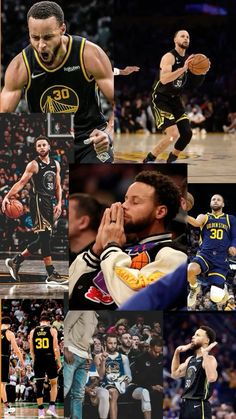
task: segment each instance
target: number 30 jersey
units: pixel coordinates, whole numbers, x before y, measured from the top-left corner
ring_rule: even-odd
[[[234,216],[224,213],[217,215],[211,213],[207,213],[205,223],[201,228],[200,239],[200,243],[199,241],[201,251],[209,251],[219,253],[227,254],[228,250],[230,246],[236,246],[236,219]]]
[[[42,357],[45,355],[51,354],[54,355],[53,344],[53,338],[50,331],[51,327],[50,326],[42,325],[36,327],[33,333],[32,341],[34,350],[35,358]]]
[[[86,40],[79,36],[68,36],[67,52],[61,64],[54,69],[48,69],[40,59],[40,57],[30,44],[22,51],[23,57],[28,73],[28,82],[25,93],[30,112],[37,113],[71,113],[75,115],[74,119],[75,135],[76,139],[82,139],[87,138],[92,131],[96,128],[100,129],[106,127],[106,122],[100,108],[98,89],[94,77],[87,75],[83,60],[83,53]]]

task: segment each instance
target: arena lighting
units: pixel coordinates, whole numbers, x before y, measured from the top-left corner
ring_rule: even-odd
[[[190,3],[185,6],[185,11],[188,12],[195,12],[203,14],[214,15],[219,15],[223,16],[228,15],[228,13],[227,9],[220,7],[212,5],[206,3],[202,4],[197,4],[199,3],[194,4]]]

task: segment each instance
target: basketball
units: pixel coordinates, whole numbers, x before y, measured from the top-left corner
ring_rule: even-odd
[[[22,203],[19,201],[15,199],[11,200],[10,199],[10,203],[6,205],[6,209],[5,212],[6,216],[10,218],[15,219],[19,218],[23,213],[24,212]]]
[[[189,211],[193,208],[194,204],[194,199],[193,195],[188,192],[187,193],[187,205],[186,210]]]
[[[209,70],[210,66],[210,60],[203,54],[195,54],[192,61],[188,64],[188,67],[191,73],[192,73],[195,75],[202,75],[206,73]]]

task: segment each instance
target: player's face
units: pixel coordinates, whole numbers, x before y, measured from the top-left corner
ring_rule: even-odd
[[[212,210],[217,211],[221,210],[224,206],[224,201],[222,197],[221,196],[216,194],[217,195],[213,195],[210,202],[210,206]]]
[[[175,37],[174,41],[177,46],[183,49],[187,49],[189,47],[190,39],[189,33],[186,31],[179,31]]]
[[[116,352],[117,348],[117,338],[113,337],[108,337],[110,338],[107,338],[106,346],[107,348],[107,352],[111,354]]]
[[[40,157],[46,157],[48,155],[50,150],[50,146],[46,140],[39,140],[38,142],[37,140],[36,147],[36,151]]]
[[[123,334],[121,337],[121,342],[125,347],[130,348],[132,346],[132,342],[131,335],[127,333],[128,334]]]
[[[154,200],[154,189],[152,186],[145,184],[141,182],[134,182],[128,189],[125,197],[125,201],[122,205],[124,212],[124,224],[125,232],[130,233],[139,233],[151,226],[155,222],[156,218],[156,206]]]
[[[199,329],[198,329],[193,336],[191,341],[193,345],[193,349],[197,349],[201,348],[204,344],[208,344],[209,343],[209,339],[208,338],[205,330]]]
[[[62,44],[62,36],[65,31],[65,24],[60,25],[54,16],[44,19],[35,19],[30,16],[28,23],[30,42],[32,46],[37,52],[42,62],[47,65],[52,65]]]

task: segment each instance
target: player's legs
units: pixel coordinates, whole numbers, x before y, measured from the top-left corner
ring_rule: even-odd
[[[14,279],[19,281],[20,279],[19,272],[21,265],[25,259],[29,257],[29,256],[37,251],[40,247],[40,239],[38,235],[37,234],[37,239],[28,245],[26,249],[20,253],[16,255],[13,259],[8,258],[5,262],[7,267],[8,267],[10,274]]]
[[[188,295],[188,307],[191,307],[195,305],[196,304],[197,296],[200,290],[200,286],[198,284],[197,277],[202,271],[200,264],[196,262],[191,262],[188,266],[188,272],[187,276],[189,285],[190,287],[190,291]]]
[[[180,152],[184,150],[191,140],[192,136],[192,132],[189,120],[186,114],[184,114],[176,121],[180,136],[175,144],[174,148],[170,154],[167,160],[168,164],[174,161],[179,157]]]
[[[160,154],[171,144],[176,142],[179,137],[179,133],[178,128],[176,124],[170,126],[165,129],[165,133],[161,138],[157,145],[154,148],[146,157],[143,161],[144,163],[154,161],[158,156]]]
[[[106,419],[108,418],[109,410],[109,392],[107,389],[100,387],[98,387],[96,391],[96,397],[98,401],[98,406],[99,418],[102,419]]]
[[[119,394],[116,388],[109,388],[110,400],[110,419],[117,419],[118,415],[118,409],[117,402],[119,395]]]
[[[45,413],[43,401],[43,386],[45,378],[45,377],[42,378],[36,378],[36,398],[38,409],[38,419],[42,419],[45,418]],[[35,364],[34,366],[35,371],[35,376],[37,377],[37,368]]]
[[[50,384],[51,388],[50,395],[50,402],[49,407],[46,412],[48,414],[52,416],[57,418],[58,416],[56,412],[55,405],[58,391],[58,387],[57,382],[58,381],[57,377],[55,378],[50,378]]]
[[[135,400],[141,400],[141,408],[144,415],[144,419],[151,419],[151,408],[150,395],[148,390],[144,388],[140,387],[138,387],[133,391],[132,396]]]

